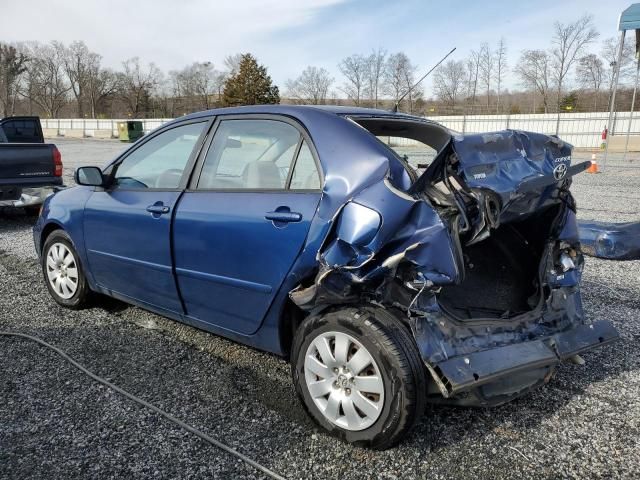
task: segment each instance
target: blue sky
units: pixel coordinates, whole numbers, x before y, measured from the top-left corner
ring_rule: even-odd
[[[382,48],[390,52],[403,51],[424,71],[455,45],[458,49],[452,58],[461,59],[484,41],[494,45],[502,35],[507,41],[509,65],[514,65],[521,49],[549,47],[554,21],[570,22],[585,13],[592,14],[602,39],[616,35],[618,15],[631,2],[615,0],[462,1],[402,0],[240,0],[231,1],[191,0],[112,0],[108,1],[28,0],[0,0],[3,4],[0,19],[0,41],[53,40],[70,41],[81,38],[94,50],[102,54],[106,65],[117,67],[122,59],[136,55],[145,61],[153,61],[165,71],[178,68],[193,61],[211,61],[219,67],[227,54],[250,51],[266,64],[275,82],[282,86],[287,79],[295,76],[307,65],[321,66],[331,71],[336,80],[335,89],[341,81],[337,66],[340,59],[353,53],[368,53],[373,49]],[[511,77],[507,82],[514,86],[515,80]]]

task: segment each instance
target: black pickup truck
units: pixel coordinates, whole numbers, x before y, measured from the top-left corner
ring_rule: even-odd
[[[56,186],[62,186],[62,175],[63,167],[60,152],[54,144],[45,144],[39,117],[10,117],[0,120],[0,206],[12,206],[25,208],[28,213],[36,213],[40,205]]]

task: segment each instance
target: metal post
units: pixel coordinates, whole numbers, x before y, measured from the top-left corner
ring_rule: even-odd
[[[619,73],[623,50],[625,34],[625,30],[622,30],[619,43],[618,57],[614,73],[614,82],[609,111],[609,115],[607,127],[607,138],[605,144],[605,152],[603,162],[603,169],[605,165],[607,160],[609,147],[609,141],[611,136],[613,113],[618,82]]]
[[[640,73],[640,58],[638,58],[637,61],[636,75],[635,77],[633,94],[628,126],[626,139],[624,152],[622,161],[625,161],[628,149],[629,139],[635,103],[637,87],[638,83],[638,77]]]

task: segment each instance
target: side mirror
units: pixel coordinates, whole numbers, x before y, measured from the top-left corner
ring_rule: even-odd
[[[104,186],[105,182],[102,172],[100,168],[91,166],[77,168],[75,174],[75,180],[78,185],[91,186],[95,186],[99,187]]]

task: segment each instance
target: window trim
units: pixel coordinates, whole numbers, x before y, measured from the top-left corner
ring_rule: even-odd
[[[324,184],[324,175],[315,146],[312,141],[310,136],[302,124],[294,118],[288,116],[276,114],[262,114],[249,113],[245,114],[234,114],[218,115],[214,120],[213,125],[210,129],[209,135],[199,152],[199,156],[185,191],[189,193],[211,192],[226,193],[258,193],[262,192],[271,193],[317,193],[321,192]],[[215,139],[221,122],[226,120],[267,120],[278,121],[289,124],[298,130],[300,137],[287,179],[284,188],[272,189],[263,188],[241,189],[197,188],[207,155],[212,144]],[[297,157],[303,141],[306,141],[312,155],[320,180],[320,188],[316,189],[310,189],[290,190],[289,185],[294,166],[297,161]]]
[[[109,170],[107,174],[109,179],[108,186],[104,191],[111,192],[118,191],[141,192],[180,192],[186,189],[191,177],[195,165],[205,141],[211,130],[211,127],[215,120],[214,116],[205,116],[163,126],[147,136],[143,137],[144,141],[134,144],[131,148],[126,150],[104,169]],[[132,154],[148,142],[160,135],[176,128],[199,123],[203,123],[204,127],[193,148],[185,165],[178,187],[174,188],[134,188],[120,187],[115,184],[115,176],[120,165]]]

